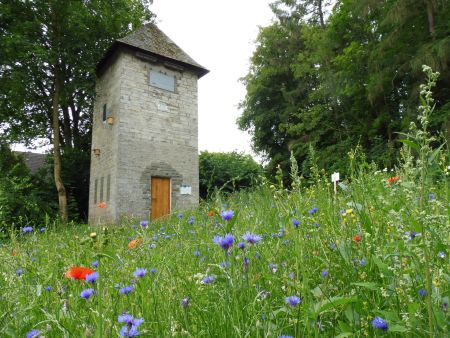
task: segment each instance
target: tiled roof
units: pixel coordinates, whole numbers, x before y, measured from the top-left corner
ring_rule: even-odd
[[[24,157],[25,163],[32,173],[34,174],[44,165],[47,154],[36,153],[30,152],[22,152],[16,151],[14,152]]]
[[[98,64],[98,70],[102,67],[106,60],[119,45],[126,45],[151,55],[162,56],[167,61],[172,61],[194,69],[200,77],[209,72],[209,71],[195,61],[178,46],[153,23],[148,23],[125,37],[117,40],[107,53],[102,61]]]

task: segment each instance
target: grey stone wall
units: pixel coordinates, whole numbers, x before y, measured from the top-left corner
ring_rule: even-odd
[[[94,103],[91,158],[90,182],[89,195],[89,222],[94,223],[102,223],[113,222],[117,217],[116,209],[117,207],[117,178],[118,146],[118,119],[120,108],[120,101],[121,79],[123,68],[123,64],[121,55],[116,55],[112,64],[97,81],[96,86],[96,99]],[[114,121],[113,126],[103,121],[103,107],[105,103],[107,107],[107,116],[113,117]],[[108,193],[107,188],[108,175],[110,178],[109,199],[106,198]],[[98,204],[103,201],[106,203],[107,207],[103,209],[98,207]],[[103,199],[100,195],[101,183],[103,177]],[[94,149],[99,149],[101,154],[97,156],[94,154]],[[97,180],[97,194],[95,194],[95,183]]]
[[[128,217],[148,219],[150,210],[150,181],[152,176],[171,177],[171,210],[181,210],[196,206],[199,200],[198,153],[197,75],[188,70],[178,71],[164,67],[161,63],[151,63],[136,57],[132,51],[122,51],[108,69],[97,82],[97,95],[94,107],[93,148],[100,148],[102,154],[98,157],[92,153],[90,195],[90,222],[99,223]],[[105,209],[100,209],[94,205],[94,179],[111,174],[111,185],[110,200]],[[176,77],[175,93],[151,86],[149,80],[149,73],[152,69]],[[102,122],[102,107],[106,101],[114,120],[114,124],[110,126]],[[192,195],[180,195],[180,185],[188,185],[192,187]]]

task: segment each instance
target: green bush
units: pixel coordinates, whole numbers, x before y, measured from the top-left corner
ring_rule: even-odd
[[[257,180],[263,171],[261,165],[254,161],[251,156],[236,152],[224,153],[216,153],[204,151],[200,153],[199,161],[200,191],[200,197],[204,199],[211,195],[212,191],[219,190],[225,192],[230,192],[238,190],[242,188],[251,187]]]
[[[26,225],[43,224],[46,216],[54,214],[55,206],[43,198],[39,184],[39,179],[33,177],[26,166],[22,157],[12,152],[7,145],[1,144],[0,148],[0,231],[2,237],[6,236],[9,229]]]

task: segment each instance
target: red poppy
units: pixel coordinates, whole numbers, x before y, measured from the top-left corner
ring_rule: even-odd
[[[211,217],[214,216],[214,212],[212,211],[211,211],[207,214]]]
[[[87,275],[91,274],[91,273],[95,272],[94,270],[84,267],[72,267],[65,273],[64,277],[69,278],[80,280],[85,280]]]
[[[106,203],[102,201],[102,203],[101,201],[98,205],[98,207],[102,209],[106,208]]]
[[[401,179],[400,178],[399,176],[394,176],[392,177],[387,179],[387,183],[390,184],[391,184]]]
[[[128,244],[128,248],[132,249],[134,248],[142,243],[142,239],[138,237],[138,238],[135,239],[130,241]]]
[[[362,238],[360,238],[362,237],[358,234],[352,237],[353,241],[358,242],[360,242]]]

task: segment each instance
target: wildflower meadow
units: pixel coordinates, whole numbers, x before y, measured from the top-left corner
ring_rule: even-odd
[[[115,225],[62,225],[49,221],[41,227],[24,227],[18,231],[11,231],[10,239],[0,245],[0,337],[341,337],[448,337],[449,272],[450,178],[449,155],[446,146],[430,147],[439,141],[427,133],[427,114],[431,113],[431,89],[433,74],[429,71],[429,84],[422,87],[423,105],[420,110],[421,124],[405,136],[402,156],[397,167],[384,169],[366,162],[364,155],[357,148],[348,155],[349,175],[341,178],[335,192],[329,174],[311,164],[313,175],[308,183],[298,175],[296,164],[292,159],[292,186],[288,190],[279,179],[277,183],[262,181],[258,188],[226,196],[218,194],[195,210],[179,212],[158,221],[125,220]]]

